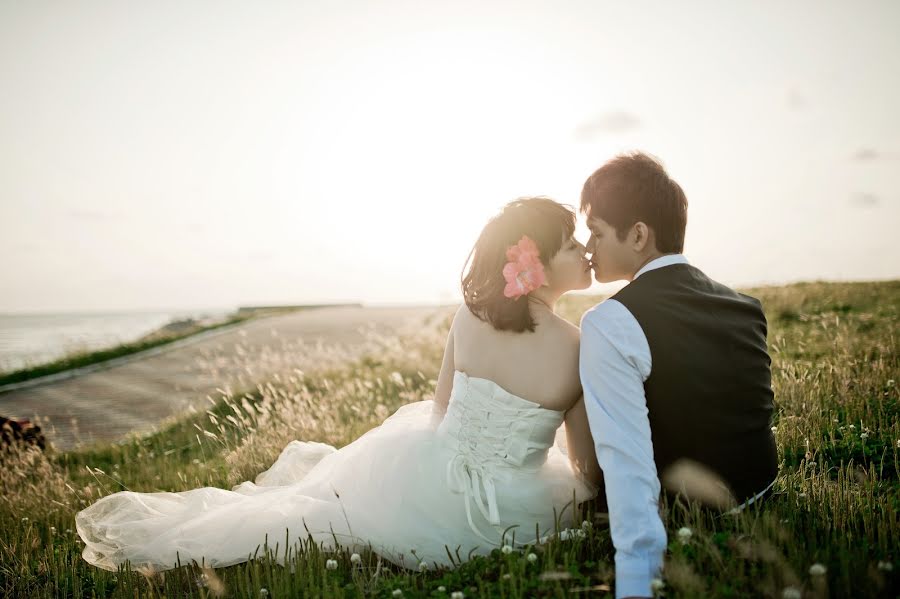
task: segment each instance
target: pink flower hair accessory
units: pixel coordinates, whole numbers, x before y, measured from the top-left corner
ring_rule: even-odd
[[[543,265],[539,257],[539,250],[534,241],[524,234],[517,244],[509,247],[506,252],[507,262],[503,269],[503,276],[507,283],[504,289],[504,297],[517,299],[542,286],[546,282]]]

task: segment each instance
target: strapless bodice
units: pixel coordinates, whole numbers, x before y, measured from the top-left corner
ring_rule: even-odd
[[[511,393],[489,379],[472,377],[456,369],[446,414],[438,427],[438,433],[452,449],[453,456],[447,465],[447,484],[452,491],[463,493],[470,525],[477,534],[489,542],[497,543],[482,534],[471,519],[470,504],[474,503],[485,518],[492,524],[500,523],[495,490],[497,474],[532,471],[538,468],[546,461],[549,448],[554,444],[557,430],[564,420],[565,412],[549,409]]]
[[[511,393],[493,381],[484,378],[472,377],[457,369],[454,374],[453,386],[446,414],[438,430],[450,439],[460,451],[480,460],[516,468],[540,465],[554,441],[556,432],[564,418],[564,412],[550,409]]]

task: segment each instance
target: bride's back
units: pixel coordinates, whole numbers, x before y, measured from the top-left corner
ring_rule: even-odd
[[[491,380],[508,392],[552,410],[568,410],[580,398],[581,392],[578,368],[579,336],[578,328],[545,310],[532,310],[537,327],[534,332],[498,331],[490,324],[479,319],[463,304],[456,314],[452,329],[454,348],[453,355],[454,367],[470,376]]]

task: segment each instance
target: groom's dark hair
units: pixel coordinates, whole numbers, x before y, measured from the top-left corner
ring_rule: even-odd
[[[637,222],[644,222],[654,233],[657,251],[665,253],[681,253],[683,249],[687,217],[687,199],[681,187],[668,175],[660,162],[650,155],[640,152],[630,152],[617,156],[595,171],[586,181],[582,189],[580,211],[598,217],[616,229],[619,240],[624,240],[629,228]]]

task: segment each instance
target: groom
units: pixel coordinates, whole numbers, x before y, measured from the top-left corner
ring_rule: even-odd
[[[769,494],[777,472],[777,452],[769,421],[773,411],[770,364],[766,341],[767,323],[759,301],[711,280],[682,256],[688,205],[683,191],[656,160],[640,152],[615,157],[591,175],[583,186],[580,206],[592,235],[587,246],[597,282],[631,281],[622,291],[586,312],[581,321],[580,372],[588,418],[599,463],[603,470],[615,557],[617,598],[652,595],[651,580],[660,576],[667,538],[658,507],[661,490],[671,497],[679,494],[720,509],[739,510]]]

